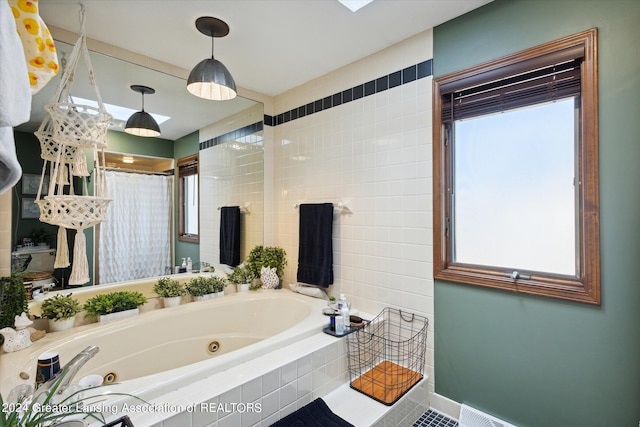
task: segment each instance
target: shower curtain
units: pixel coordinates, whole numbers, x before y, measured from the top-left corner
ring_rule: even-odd
[[[166,274],[166,268],[172,265],[170,257],[171,229],[171,191],[172,177],[111,171],[106,171],[106,182],[108,194],[114,199],[110,204],[106,221],[100,225],[99,250],[99,283],[103,284]]]

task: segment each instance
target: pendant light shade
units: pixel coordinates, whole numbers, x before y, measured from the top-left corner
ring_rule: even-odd
[[[229,100],[235,98],[237,94],[236,87],[234,80],[227,68],[219,61],[214,59],[213,50],[213,39],[216,37],[225,37],[229,32],[229,27],[225,22],[213,17],[201,17],[196,20],[196,28],[202,33],[212,38],[212,53],[210,59],[206,59],[197,64],[192,70],[188,78],[187,89],[192,95],[211,100]]]
[[[151,94],[155,93],[155,90],[149,87],[140,85],[133,85],[129,87],[134,91],[142,94],[142,110],[135,113],[129,117],[125,126],[125,132],[133,135],[145,137],[155,137],[160,135],[160,129],[158,124],[154,118],[148,113],[144,111],[144,94]]]

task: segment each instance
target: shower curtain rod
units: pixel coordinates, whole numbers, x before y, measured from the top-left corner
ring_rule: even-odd
[[[161,172],[159,171],[154,171],[140,170],[123,168],[113,167],[105,167],[105,170],[109,171],[126,172],[132,173],[149,174],[155,175],[170,176],[174,174],[174,172],[172,171]]]

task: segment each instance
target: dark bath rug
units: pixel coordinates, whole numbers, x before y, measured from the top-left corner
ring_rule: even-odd
[[[332,412],[326,404],[321,398],[317,399],[294,412],[282,419],[271,425],[271,427],[355,427]]]

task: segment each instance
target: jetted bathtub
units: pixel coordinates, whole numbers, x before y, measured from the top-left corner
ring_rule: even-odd
[[[129,318],[102,323],[95,323],[60,332],[50,333],[27,349],[12,353],[3,353],[0,359],[0,390],[5,397],[15,385],[34,383],[38,355],[46,351],[55,351],[59,353],[62,366],[86,347],[94,344],[101,349],[79,372],[73,383],[85,375],[98,374],[104,377],[106,382],[118,382],[114,389],[146,399],[151,399],[231,367],[320,332],[327,322],[321,311],[326,305],[325,301],[308,297],[283,289],[238,293],[206,301],[187,303],[177,307],[155,310]],[[27,374],[29,379],[21,379]]]

